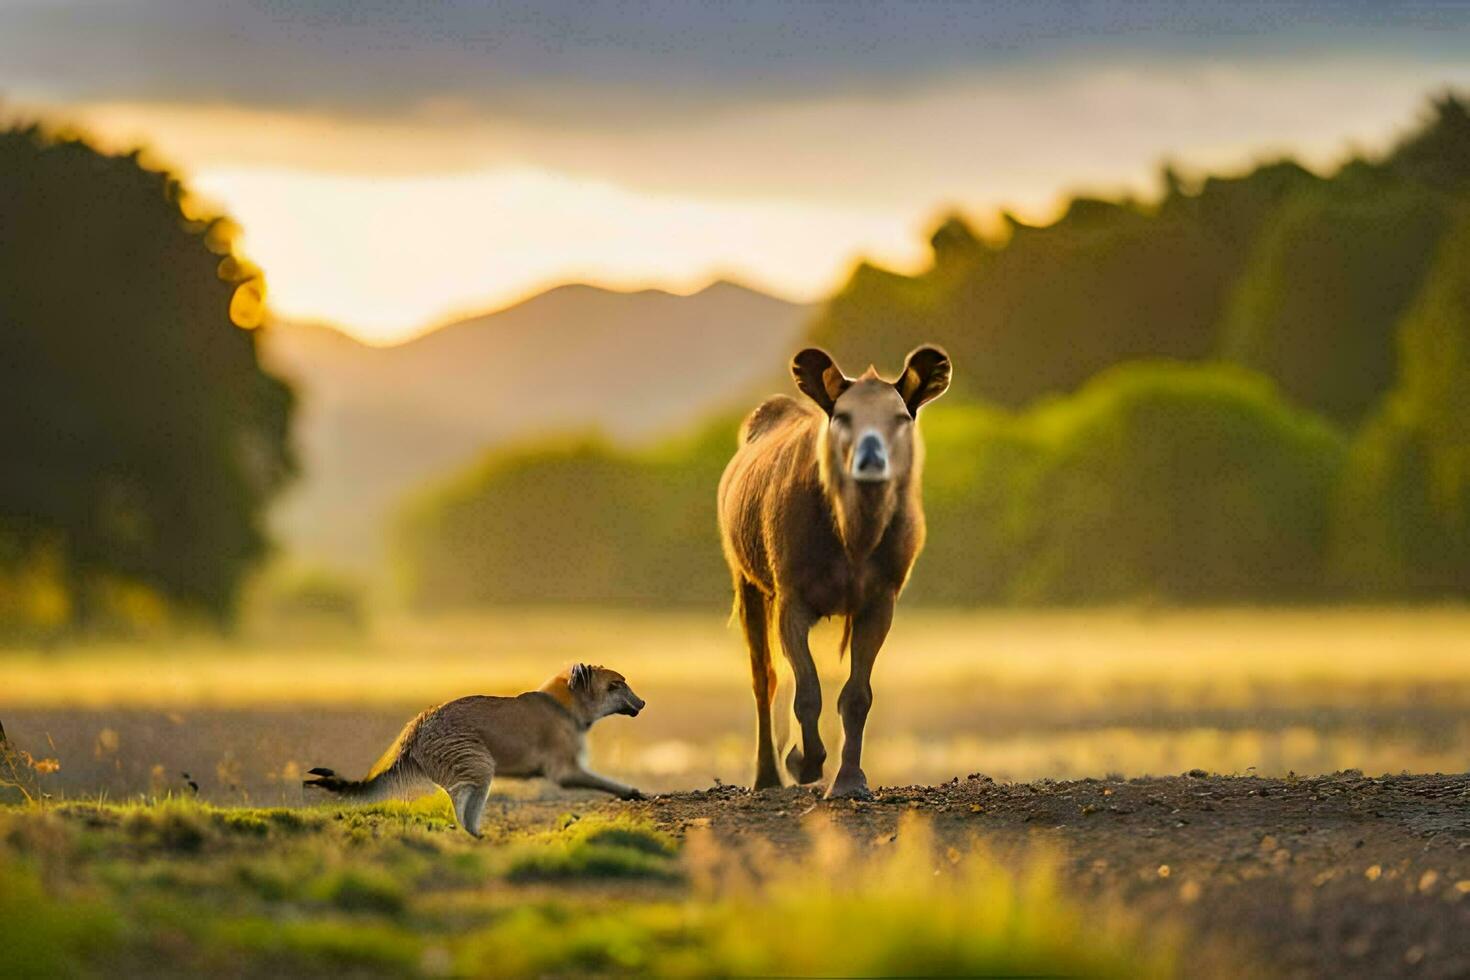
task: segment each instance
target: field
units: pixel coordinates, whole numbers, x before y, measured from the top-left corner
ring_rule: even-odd
[[[382,622],[366,637],[257,638],[9,651],[0,657],[0,716],[14,746],[61,766],[30,781],[42,803],[0,809],[0,917],[42,970],[154,964],[165,972],[431,974],[614,972],[812,974],[970,972],[1190,975],[1240,973],[1463,976],[1470,964],[1470,781],[1459,775],[1470,768],[1470,611],[1448,608],[1408,610],[1008,613],[903,612],[878,666],[866,764],[878,800],[827,805],[806,789],[746,793],[753,737],[744,653],[719,614],[528,610],[460,620]],[[300,772],[314,765],[366,769],[414,710],[460,693],[526,690],[568,661],[584,659],[620,668],[650,705],[639,719],[612,718],[593,730],[592,766],[661,796],[626,804],[530,783],[497,785],[482,843],[454,830],[442,798],[362,810],[303,805]],[[835,629],[814,638],[832,702],[842,674]]]

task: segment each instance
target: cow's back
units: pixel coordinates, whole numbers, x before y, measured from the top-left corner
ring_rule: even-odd
[[[740,426],[739,444],[719,483],[718,508],[723,548],[732,573],[755,582],[768,592],[775,588],[769,546],[782,532],[781,523],[792,518],[794,510],[821,498],[817,459],[818,434],[824,417],[817,408],[787,396],[775,396],[760,404]]]

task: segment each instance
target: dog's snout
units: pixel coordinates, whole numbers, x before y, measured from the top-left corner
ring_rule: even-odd
[[[885,479],[888,474],[888,460],[887,451],[881,436],[874,432],[867,432],[860,438],[854,451],[852,467],[853,475],[859,479]]]

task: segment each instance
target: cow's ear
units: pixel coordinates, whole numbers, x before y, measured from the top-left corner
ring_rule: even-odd
[[[903,372],[895,386],[911,414],[916,416],[919,407],[943,394],[949,386],[952,370],[950,358],[943,349],[935,346],[922,346],[908,354]]]
[[[591,687],[593,672],[592,668],[583,662],[572,666],[569,673],[568,682],[569,689],[575,692],[589,692]]]
[[[819,348],[806,348],[794,356],[791,366],[791,372],[798,388],[820,406],[827,415],[831,416],[836,399],[854,382],[846,377],[829,354]]]

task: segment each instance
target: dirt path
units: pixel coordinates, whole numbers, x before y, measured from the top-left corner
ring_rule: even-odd
[[[755,793],[731,786],[663,796],[635,804],[588,802],[585,810],[633,810],[676,832],[705,825],[727,843],[767,840],[779,849],[804,847],[803,819],[821,812],[858,840],[881,846],[907,810],[927,814],[942,843],[967,844],[976,835],[1001,857],[1038,842],[1063,852],[1071,884],[1084,894],[1116,895],[1145,914],[1168,913],[1194,926],[1201,935],[1225,936],[1256,947],[1263,963],[1289,976],[1470,976],[1470,775],[1372,778],[1348,771],[1332,776],[1289,780],[1196,775],[1132,780],[997,784],[980,775],[934,787],[885,788],[870,802],[827,803],[801,787]],[[535,822],[567,807],[565,801],[500,801],[501,820]]]

